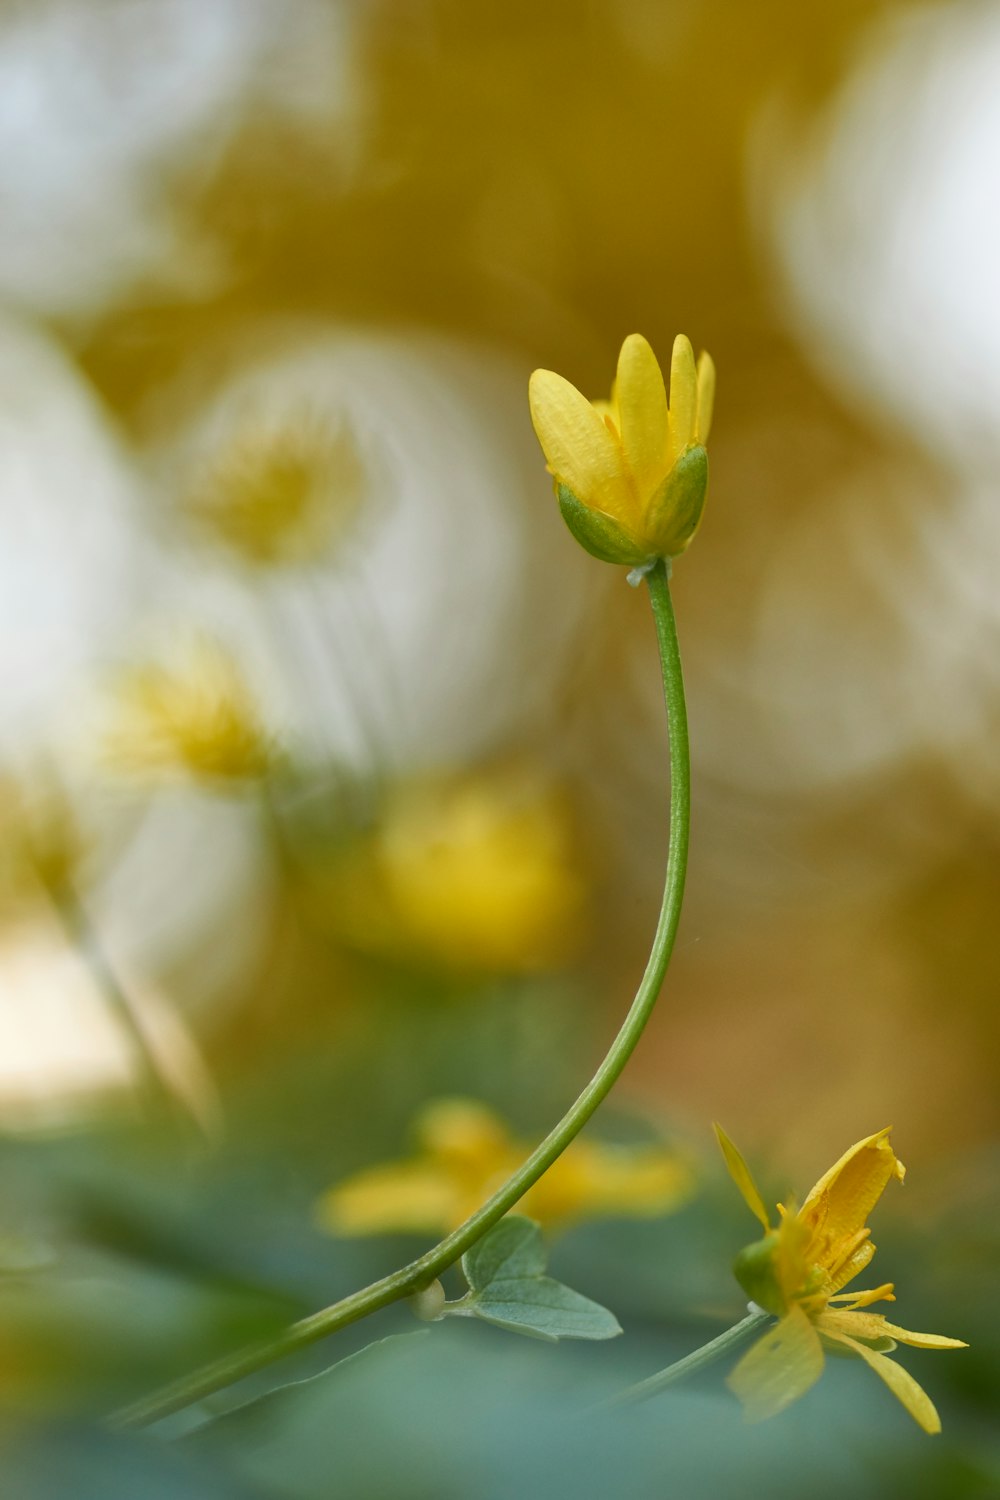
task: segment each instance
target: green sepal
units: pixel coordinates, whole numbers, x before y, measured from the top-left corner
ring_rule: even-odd
[[[688,546],[699,526],[706,498],[708,481],[708,455],[704,446],[696,445],[685,450],[652,497],[647,514],[648,535],[654,541],[657,553],[662,556],[676,556]]]
[[[772,1231],[768,1235],[744,1248],[737,1256],[733,1266],[734,1275],[749,1299],[768,1312],[780,1317],[786,1310],[783,1297],[775,1273],[775,1256],[778,1238],[776,1231]]]
[[[567,526],[575,538],[586,551],[596,558],[609,563],[633,566],[649,560],[652,555],[649,548],[644,546],[622,526],[604,513],[586,506],[574,493],[561,483],[557,483],[556,489],[561,513]]]
[[[476,1317],[518,1333],[552,1342],[565,1338],[603,1340],[617,1336],[622,1330],[611,1311],[545,1274],[546,1256],[538,1224],[524,1216],[510,1215],[504,1218],[464,1255],[461,1266],[471,1291],[460,1302],[447,1305],[444,1312]]]

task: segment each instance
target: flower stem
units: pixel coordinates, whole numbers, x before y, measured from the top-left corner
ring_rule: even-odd
[[[613,1400],[612,1405],[633,1404],[649,1398],[672,1385],[688,1378],[740,1346],[753,1333],[772,1321],[771,1314],[754,1308],[739,1322],[704,1345],[668,1366],[663,1370],[628,1388]]]
[[[472,1215],[434,1247],[413,1262],[332,1305],[293,1324],[272,1339],[230,1354],[115,1413],[111,1420],[119,1428],[147,1425],[179,1410],[377,1310],[424,1288],[454,1263],[520,1200],[575,1138],[617,1081],[639,1040],[659,994],[675,942],[685,885],[690,823],[690,761],[686,710],[680,657],[666,565],[661,561],[646,575],[659,649],[670,744],[670,823],[666,877],[660,912],[647,965],[632,1005],[603,1062],[564,1116],[512,1176]]]
[[[146,1034],[138,1019],[134,1005],[112,965],[81,899],[72,887],[66,886],[51,893],[56,911],[67,935],[84,959],[95,981],[122,1029],[132,1052],[141,1098],[147,1110],[155,1115],[164,1112],[171,1115],[177,1106],[163,1077]]]

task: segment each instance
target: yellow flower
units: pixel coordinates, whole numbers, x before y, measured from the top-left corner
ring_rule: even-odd
[[[554,479],[562,515],[576,538],[592,555],[609,562],[636,565],[681,554],[693,538],[702,515],[708,479],[707,440],[711,421],[715,382],[714,364],[703,352],[696,365],[691,343],[681,334],[675,340],[671,359],[669,408],[661,370],[649,343],[640,334],[631,334],[622,345],[610,401],[589,401],[560,374],[537,369],[530,378],[529,397],[533,425]]]
[[[158,772],[176,770],[214,780],[240,780],[262,776],[272,762],[273,752],[257,716],[255,705],[237,664],[218,643],[199,637],[173,667],[151,663],[128,670],[115,685],[119,708],[118,717],[106,740],[110,760],[130,770]]]
[[[326,1192],[318,1203],[318,1218],[325,1228],[342,1236],[394,1232],[444,1233],[460,1224],[490,1196],[529,1155],[530,1147],[512,1136],[501,1118],[475,1100],[443,1099],[426,1106],[416,1120],[417,1153],[410,1158],[363,1170]],[[692,1194],[692,1172],[675,1154],[660,1146],[613,1146],[577,1138],[520,1201],[518,1210],[548,1226],[597,1217],[656,1217],[676,1208]]]
[[[344,940],[360,950],[431,963],[462,972],[532,973],[555,968],[570,958],[580,938],[585,897],[584,882],[577,870],[569,811],[555,790],[538,776],[516,767],[448,776],[427,776],[398,785],[390,794],[376,831],[348,850],[337,865],[314,883],[314,894]]]
[[[85,853],[85,843],[69,796],[56,777],[43,771],[29,778],[4,771],[0,775],[0,891],[4,900],[15,905],[26,896],[37,894],[38,886],[57,896],[74,882]]]
[[[342,539],[354,523],[365,501],[365,469],[353,435],[348,428],[333,429],[315,417],[276,424],[274,417],[259,413],[244,419],[199,468],[185,501],[186,514],[201,530],[251,564],[266,567],[308,562],[322,555]]]
[[[928,1434],[940,1431],[940,1418],[928,1396],[905,1369],[885,1356],[900,1342],[933,1349],[968,1347],[960,1340],[905,1330],[866,1309],[877,1301],[895,1301],[891,1282],[861,1293],[841,1290],[868,1265],[875,1253],[866,1220],[893,1176],[902,1182],[905,1170],[892,1151],[887,1128],[853,1145],[815,1184],[800,1209],[778,1205],[779,1221],[773,1230],[761,1196],[740,1153],[717,1124],[716,1131],[729,1170],[745,1201],[765,1229],[765,1237],[741,1252],[734,1269],[738,1280],[753,1301],[779,1319],[737,1363],[728,1381],[752,1421],[775,1415],[807,1391],[819,1379],[826,1351],[852,1354],[870,1365]]]

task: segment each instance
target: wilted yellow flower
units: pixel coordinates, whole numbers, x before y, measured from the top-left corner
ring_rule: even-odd
[[[454,776],[428,776],[399,786],[390,793],[377,829],[351,850],[313,889],[344,939],[363,951],[431,962],[461,971],[527,973],[553,968],[569,959],[580,937],[585,892],[573,844],[571,821],[565,804],[551,786],[530,772],[506,768]]]
[[[549,370],[535,370],[529,382],[529,400],[534,428],[554,479],[561,512],[574,536],[592,555],[609,562],[636,565],[681,554],[693,538],[702,516],[708,477],[706,443],[710,429],[715,383],[714,363],[703,352],[696,365],[691,343],[681,334],[675,339],[671,359],[669,408],[661,370],[649,343],[640,334],[631,334],[622,345],[610,401],[589,401],[563,377]]]
[[[905,1170],[892,1151],[887,1128],[853,1145],[813,1187],[800,1209],[778,1205],[779,1223],[773,1230],[763,1200],[740,1153],[719,1126],[715,1126],[726,1163],[745,1200],[765,1230],[765,1237],[742,1252],[734,1267],[737,1279],[754,1302],[779,1319],[739,1361],[728,1380],[752,1421],[775,1415],[807,1391],[820,1378],[826,1350],[855,1355],[871,1366],[926,1432],[940,1432],[940,1418],[929,1397],[905,1369],[885,1356],[899,1343],[934,1349],[966,1347],[960,1340],[905,1330],[866,1309],[877,1301],[895,1301],[891,1282],[867,1291],[851,1293],[840,1290],[866,1267],[876,1252],[866,1220],[892,1177],[902,1181]]]
[[[502,1120],[481,1103],[462,1099],[443,1099],[426,1106],[416,1121],[417,1153],[409,1158],[364,1170],[329,1189],[317,1207],[322,1226],[340,1235],[404,1232],[444,1233],[461,1223],[485,1201],[527,1157],[531,1147],[513,1137]],[[517,1210],[549,1226],[598,1217],[655,1217],[679,1207],[694,1191],[690,1168],[674,1153],[661,1146],[614,1146],[577,1138],[520,1201]]]
[[[312,561],[334,546],[355,522],[365,495],[365,470],[352,432],[345,426],[332,428],[315,416],[276,423],[273,416],[258,414],[245,418],[198,468],[184,504],[188,515],[199,528],[255,566],[268,567]]]
[[[109,757],[127,770],[157,772],[181,770],[200,778],[239,780],[261,776],[273,761],[273,750],[259,720],[251,694],[237,664],[218,643],[198,637],[174,666],[150,663],[129,669],[115,684],[119,712],[106,741]]]

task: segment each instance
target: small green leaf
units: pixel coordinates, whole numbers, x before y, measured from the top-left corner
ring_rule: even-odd
[[[615,1316],[606,1308],[548,1276],[497,1280],[473,1298],[477,1316],[496,1325],[552,1342],[565,1338],[603,1340],[617,1336],[622,1330]]]
[[[593,556],[605,562],[632,566],[647,561],[650,556],[650,550],[618,523],[604,513],[586,506],[572,491],[561,483],[556,486],[561,515],[578,542]]]
[[[487,1232],[462,1258],[462,1270],[471,1289],[480,1292],[498,1279],[528,1278],[543,1275],[546,1264],[546,1256],[539,1228],[534,1221],[519,1215],[508,1215]]]
[[[550,1341],[562,1338],[608,1339],[622,1332],[615,1316],[599,1304],[545,1275],[546,1255],[538,1225],[524,1216],[506,1216],[463,1257],[462,1268],[470,1287],[470,1293],[451,1309],[465,1316],[473,1316],[520,1333]]]

